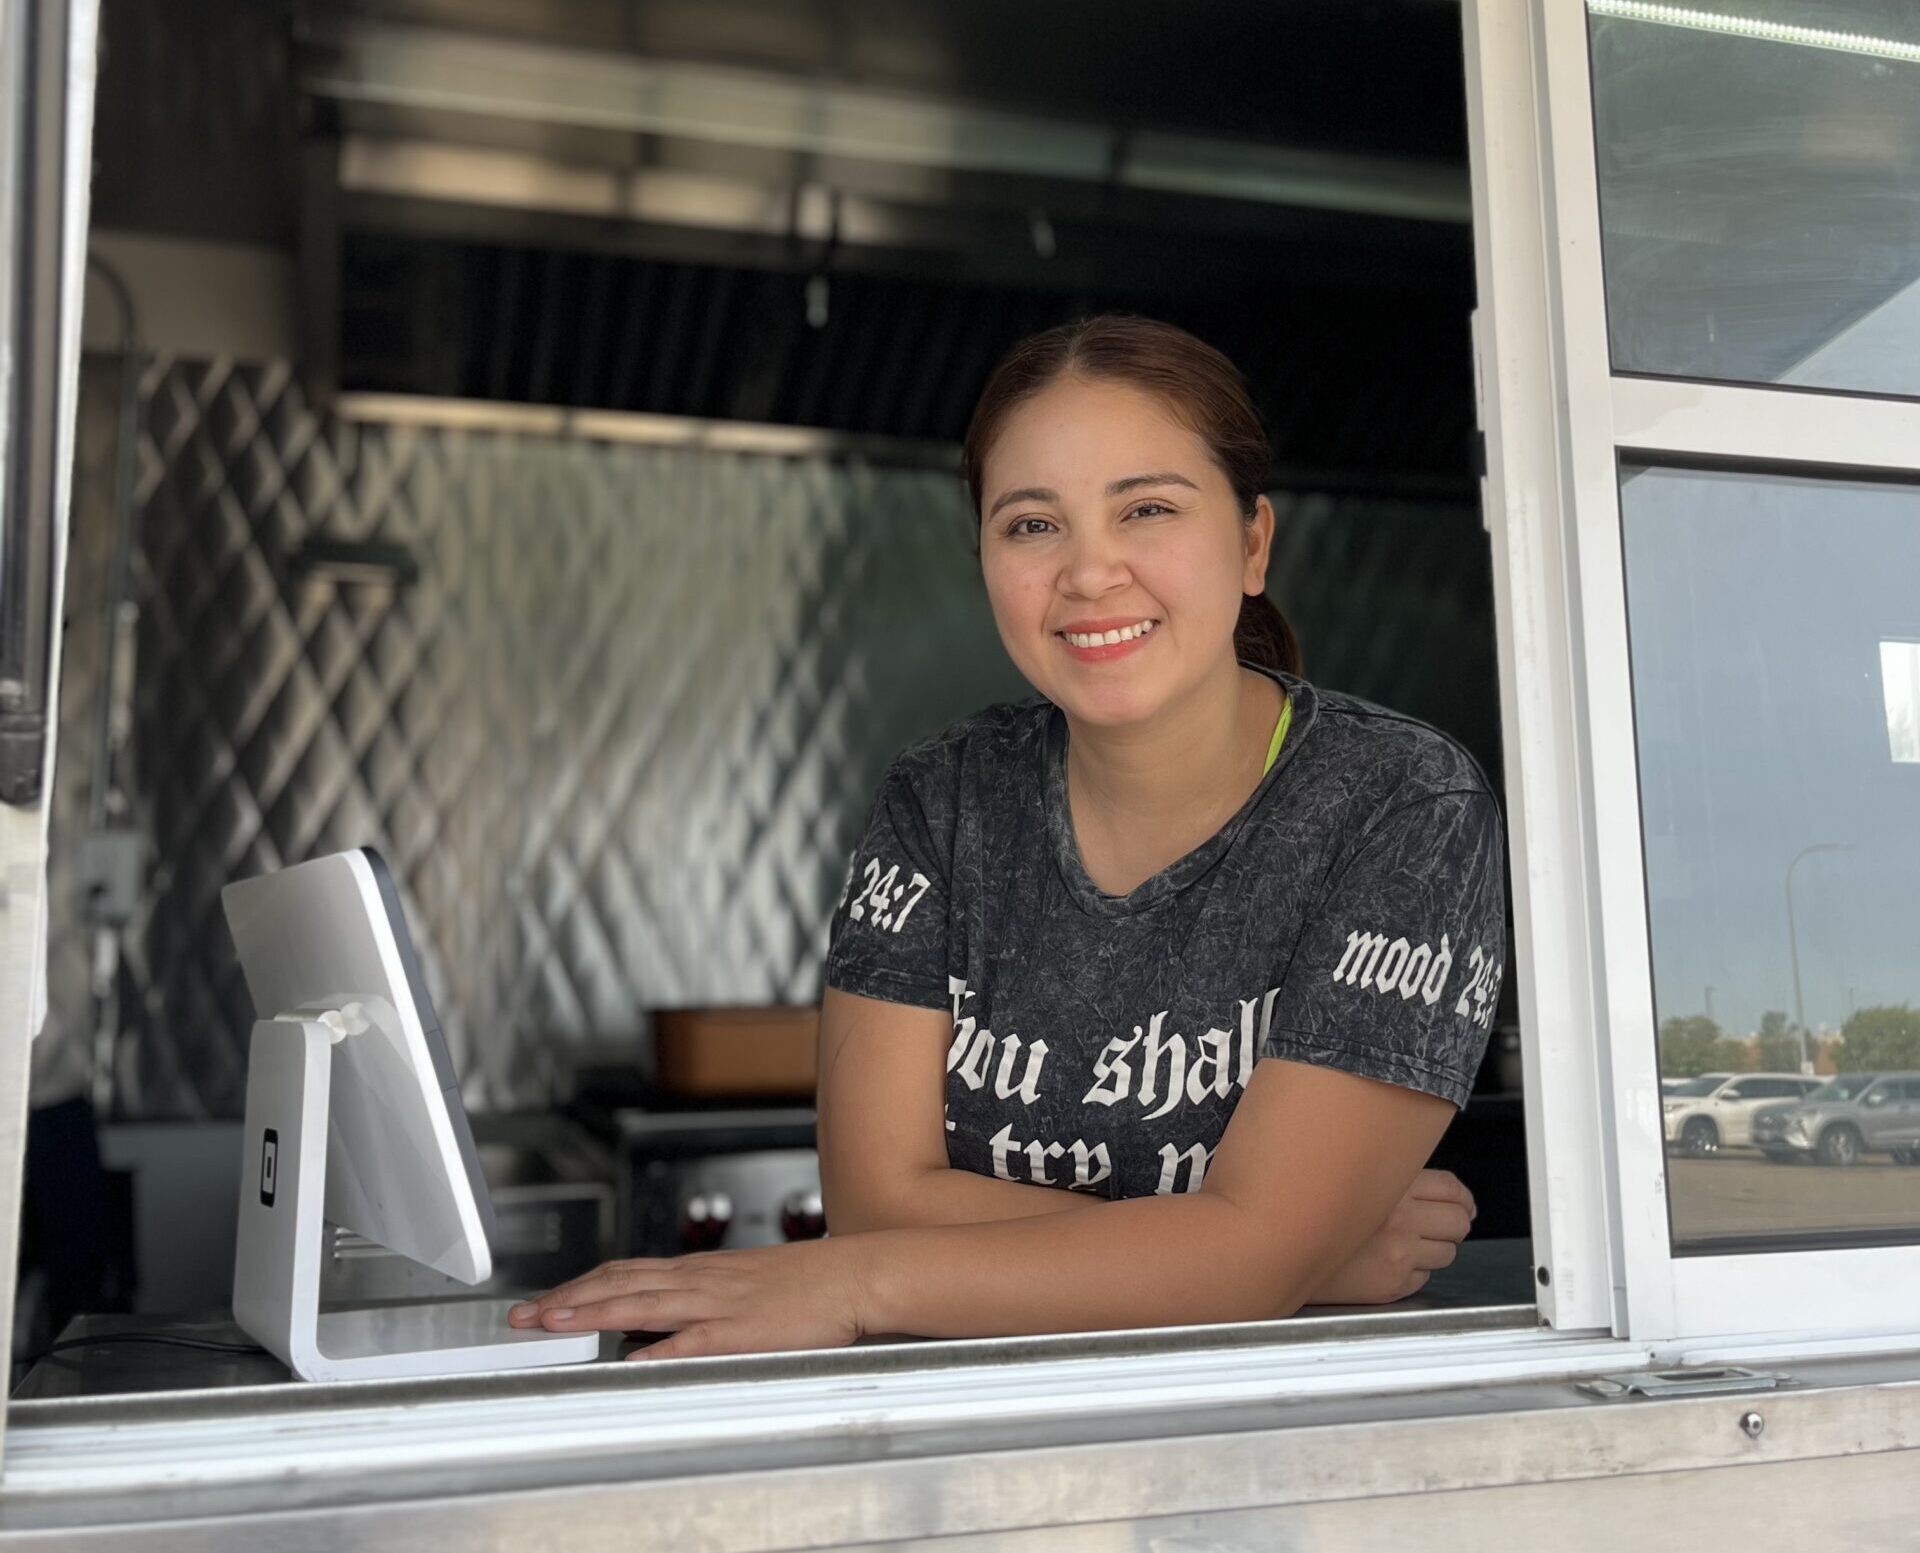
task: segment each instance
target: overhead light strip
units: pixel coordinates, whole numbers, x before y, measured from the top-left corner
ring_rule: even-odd
[[[1865,34],[1843,32],[1723,14],[1637,0],[1587,0],[1590,14],[1650,23],[1755,40],[1815,48],[1920,65],[1920,43],[1907,43]]]

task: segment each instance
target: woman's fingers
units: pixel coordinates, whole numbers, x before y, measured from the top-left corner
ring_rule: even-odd
[[[611,1297],[653,1287],[667,1286],[678,1277],[677,1263],[669,1259],[635,1259],[628,1261],[610,1262],[513,1307],[509,1313],[510,1324],[529,1327],[538,1323],[545,1312],[557,1309],[577,1309],[601,1302]]]
[[[551,1307],[540,1311],[539,1324],[551,1331],[636,1331],[673,1332],[693,1323],[709,1320],[718,1314],[712,1296],[695,1290],[675,1288],[656,1288],[618,1295],[569,1307]]]
[[[1401,1222],[1421,1237],[1456,1242],[1465,1239],[1471,1228],[1471,1218],[1465,1206],[1456,1201],[1416,1200],[1405,1205],[1406,1211]]]
[[[1451,1171],[1424,1169],[1418,1174],[1408,1196],[1424,1201],[1448,1201],[1462,1203],[1470,1217],[1477,1212],[1477,1206],[1471,1192]]]

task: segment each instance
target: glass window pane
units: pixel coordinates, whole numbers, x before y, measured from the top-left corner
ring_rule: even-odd
[[[1688,6],[1588,0],[1607,299],[1613,363],[1617,371],[1920,396],[1920,7],[1907,0],[1700,0]]]
[[[1920,487],[1635,465],[1620,471],[1630,638],[1660,1065],[1663,1080],[1730,1072],[1736,1084],[1672,1085],[1663,1094],[1672,1242],[1679,1253],[1920,1241],[1920,1105],[1903,1099],[1920,1066],[1920,765],[1889,760],[1883,645],[1920,638]],[[1827,1080],[1810,1095],[1768,1099],[1758,1080],[1807,1073]]]

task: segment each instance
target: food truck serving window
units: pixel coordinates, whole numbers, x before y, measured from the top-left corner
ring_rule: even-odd
[[[1920,1019],[1911,950],[1920,931],[1920,425],[1920,243],[1908,225],[1920,184],[1920,27],[1893,5],[1710,0],[1691,8],[1610,0],[1466,0],[1486,518],[1492,536],[1533,1238],[1541,1331],[1514,1331],[1511,1309],[1466,1334],[1379,1316],[1294,1329],[1315,1342],[1288,1356],[1276,1329],[1128,1333],[754,1362],[719,1360],[634,1383],[654,1412],[619,1414],[614,1444],[669,1443],[701,1406],[721,1443],[756,1439],[726,1387],[750,1379],[805,1420],[917,1417],[928,1430],[986,1410],[1160,1415],[1269,1388],[1433,1386],[1495,1374],[1564,1373],[1637,1363],[1669,1340],[1793,1339],[1898,1332],[1920,1275]],[[601,1430],[631,1401],[604,1375],[458,1387],[432,1401],[567,1401]],[[396,1441],[404,1391],[365,1438]],[[501,1424],[472,1459],[510,1453]]]

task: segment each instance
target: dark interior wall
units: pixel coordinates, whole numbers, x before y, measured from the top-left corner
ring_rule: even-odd
[[[293,6],[286,0],[102,0],[91,219],[94,226],[214,241],[293,247],[299,110],[292,63]]]
[[[343,280],[341,387],[793,424],[908,438],[958,441],[991,366],[1020,336],[1097,310],[1133,311],[1183,325],[1227,353],[1247,376],[1274,443],[1277,479],[1288,485],[1470,500],[1471,385],[1464,252],[1453,256],[1453,282],[1403,292],[1376,274],[1320,271],[1256,282],[1229,265],[1212,271],[1215,284],[1185,288],[1078,291],[868,272],[831,275],[825,322],[808,322],[806,273],[492,244],[432,242],[369,234],[349,238]]]

